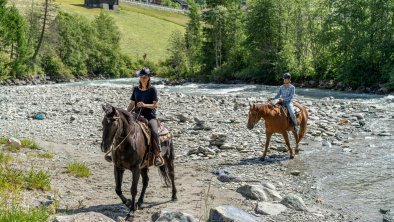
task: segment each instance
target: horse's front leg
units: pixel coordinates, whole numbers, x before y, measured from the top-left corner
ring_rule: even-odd
[[[123,203],[124,204],[127,206],[128,202],[127,198],[123,195],[121,187],[122,187],[122,185],[123,175],[125,170],[121,168],[114,166],[114,168],[115,182],[116,186],[115,190],[117,195],[119,196]]]
[[[135,209],[136,211],[136,207],[135,200],[136,200],[138,184],[141,173],[139,167],[135,167],[137,168],[132,171],[133,179],[131,189],[131,197],[132,195],[131,203],[129,209],[130,207],[130,212],[128,216],[129,216],[134,213]]]
[[[263,154],[260,158],[261,161],[264,161],[267,153],[271,137],[273,133],[271,132],[267,132],[266,130],[266,137],[265,148],[263,152]]]
[[[294,153],[290,145],[289,139],[287,131],[286,131],[282,133],[283,137],[284,137],[285,141],[286,144],[290,153],[290,159],[294,159]]]
[[[143,168],[142,170],[141,168],[141,172],[142,182],[143,186],[141,191],[140,196],[137,203],[137,207],[140,208],[144,202],[144,198],[146,190],[148,186],[149,180],[148,172],[148,168]]]

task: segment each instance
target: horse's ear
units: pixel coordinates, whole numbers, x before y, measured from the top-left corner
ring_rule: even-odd
[[[251,101],[249,101],[249,106],[252,107],[252,105],[253,105]]]
[[[103,111],[106,112],[107,111],[107,107],[103,104],[102,105]]]
[[[256,107],[255,104],[253,104],[252,107],[253,111]]]
[[[115,107],[111,106],[112,110],[111,108],[111,115],[114,116],[118,116],[119,114]]]

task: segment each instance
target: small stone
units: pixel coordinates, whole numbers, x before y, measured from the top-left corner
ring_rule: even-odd
[[[329,141],[324,140],[323,142],[322,140],[322,145],[324,146],[328,146],[330,149],[332,145],[331,144]]]
[[[296,170],[293,171],[292,170],[290,174],[294,176],[299,176],[300,175],[300,171]]]
[[[343,151],[346,152],[352,152],[352,149],[348,148],[344,148]]]
[[[72,122],[76,120],[76,117],[75,116],[71,116],[70,119],[71,123]]]
[[[152,221],[157,222],[197,222],[197,220],[195,218],[188,214],[177,211],[161,211],[163,212],[158,212],[152,215]]]
[[[287,209],[286,206],[285,206],[281,204],[265,202],[259,202],[256,207],[255,212],[259,214],[266,215],[277,215],[286,210]]]
[[[300,211],[307,211],[307,208],[301,197],[298,196],[294,194],[289,194],[285,196],[281,202],[284,205],[295,210]]]

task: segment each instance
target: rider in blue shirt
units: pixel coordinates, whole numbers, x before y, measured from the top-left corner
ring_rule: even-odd
[[[294,130],[298,133],[299,126],[298,125],[294,111],[292,100],[295,94],[295,89],[294,85],[290,84],[291,80],[291,76],[290,73],[284,73],[283,78],[284,84],[280,87],[275,97],[268,99],[271,100],[280,98],[280,100],[287,109],[288,109],[291,119],[295,126]]]

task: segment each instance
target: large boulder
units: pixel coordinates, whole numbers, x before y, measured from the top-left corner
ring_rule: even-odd
[[[197,220],[195,218],[188,214],[177,211],[160,211],[162,212],[158,212],[152,215],[152,222],[197,222]]]
[[[300,211],[307,211],[307,208],[302,198],[294,194],[289,194],[285,196],[281,202],[284,205],[295,210]]]
[[[259,202],[256,207],[255,212],[259,214],[268,215],[277,215],[286,210],[287,209],[286,206],[282,205],[282,204],[266,202]]]
[[[282,200],[282,198],[279,193],[275,190],[259,185],[246,185],[239,187],[236,191],[241,194],[245,197],[253,200],[268,201],[278,201]]]
[[[54,222],[74,222],[79,221],[102,222],[115,222],[114,220],[102,214],[95,212],[88,212],[84,213],[80,213],[71,215],[60,215],[54,216],[53,221]]]
[[[224,205],[211,209],[210,212],[209,221],[212,222],[263,222],[262,220],[240,209],[233,206],[228,205]]]

